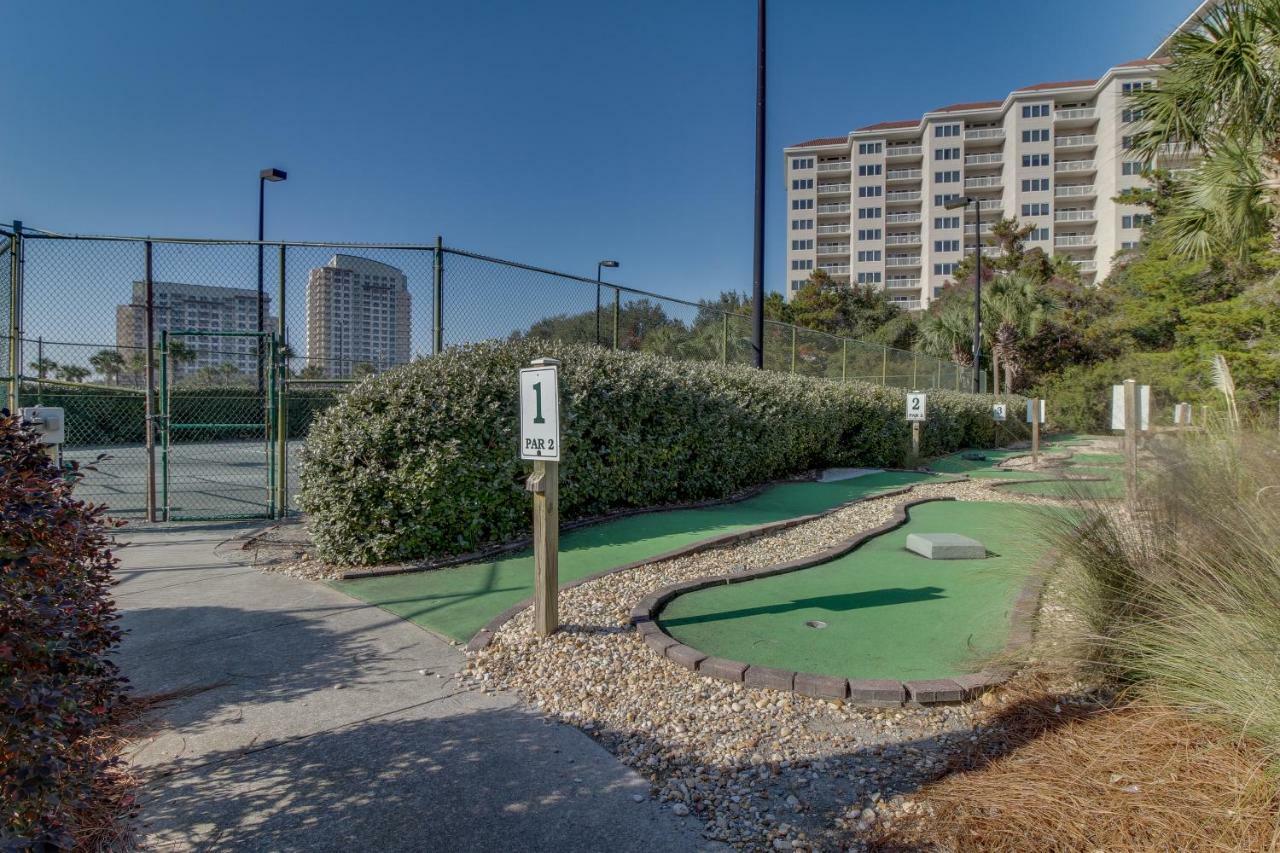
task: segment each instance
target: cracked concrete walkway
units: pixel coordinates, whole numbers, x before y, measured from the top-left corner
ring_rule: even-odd
[[[514,697],[462,689],[453,677],[464,659],[458,649],[413,625],[321,585],[268,573],[217,556],[217,545],[242,531],[230,524],[123,530],[117,600],[128,635],[117,658],[138,696],[180,690],[183,695],[161,709],[162,726],[132,750],[131,761],[146,775],[142,813],[144,842],[157,849],[246,850],[703,850],[697,821],[676,818],[647,797],[648,784],[576,729],[547,721],[520,706]]]

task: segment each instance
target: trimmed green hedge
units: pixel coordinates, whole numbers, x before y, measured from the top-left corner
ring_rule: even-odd
[[[538,341],[487,342],[418,361],[365,381],[316,420],[302,453],[300,506],[309,513],[312,536],[325,559],[344,564],[372,564],[460,553],[528,534],[530,502],[522,486],[530,466],[518,459],[518,369],[537,356],[561,358],[561,519],[570,520],[621,509],[725,497],[744,487],[819,466],[900,466],[908,460],[910,439],[903,390],[601,349],[597,347]],[[929,421],[923,431],[922,454],[935,455],[966,446],[994,446],[1024,433],[1020,423],[995,424],[990,417],[991,398],[944,391],[929,394]]]

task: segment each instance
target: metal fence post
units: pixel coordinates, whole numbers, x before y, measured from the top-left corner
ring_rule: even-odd
[[[444,277],[443,254],[443,237],[437,234],[434,258],[433,272],[434,290],[433,297],[434,319],[433,354],[441,354],[443,347],[443,289]]]
[[[844,338],[842,341],[842,371],[841,375],[842,381],[847,381],[847,366],[848,344],[848,339]]]
[[[729,330],[729,317],[728,313],[722,313],[722,364],[727,366],[728,362]]]
[[[19,408],[21,370],[22,306],[22,221],[13,221],[13,236],[10,248],[10,263],[9,340],[8,364],[9,368],[9,384],[8,403],[10,412],[16,415]]]
[[[613,349],[618,350],[620,342],[620,289],[615,287],[614,290],[613,313]]]
[[[170,521],[169,472],[168,460],[170,440],[168,378],[167,372],[168,330],[162,328],[160,340],[160,383],[158,401],[162,434],[161,457],[161,493],[164,521]]]
[[[268,465],[267,470],[267,518],[274,518],[276,513],[276,491],[277,477],[276,473],[277,457],[271,451],[270,440],[274,433],[274,419],[276,412],[276,391],[278,384],[277,372],[278,356],[278,341],[275,332],[267,332],[265,343],[268,362],[266,368],[267,381],[264,420],[265,429],[264,442]],[[260,336],[260,350],[263,341]]]
[[[796,368],[797,335],[797,327],[792,324],[791,347],[791,365],[790,372],[795,374]]]
[[[911,386],[914,390],[918,385],[918,354],[913,352],[912,371],[912,377]]]
[[[882,358],[882,378],[881,382],[882,386],[887,386],[887,368],[888,348],[886,345],[883,349]]]
[[[146,510],[148,522],[157,522],[156,497],[155,421],[156,407],[154,332],[154,299],[153,242],[147,239],[144,245],[144,277],[145,297],[144,310],[146,359],[145,432],[147,463]]]
[[[277,482],[276,506],[278,518],[287,516],[288,500],[288,481],[287,416],[288,412],[286,399],[288,368],[285,301],[286,293],[286,244],[281,244],[279,248],[279,272],[278,295],[279,304],[278,321],[278,344],[282,349],[275,382],[277,410],[276,421],[276,456]]]
[[[934,388],[941,389],[942,385],[942,362],[939,361],[936,363],[935,380]]]

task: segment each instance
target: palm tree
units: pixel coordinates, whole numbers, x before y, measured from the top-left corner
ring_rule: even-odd
[[[114,384],[118,384],[120,373],[125,369],[125,360],[117,350],[111,349],[104,349],[90,357],[89,363],[104,379]]]
[[[1177,192],[1169,229],[1179,253],[1198,258],[1221,250],[1243,258],[1252,239],[1264,234],[1276,213],[1280,171],[1280,55],[1280,0],[1226,0],[1206,11],[1195,25],[1176,35],[1170,45],[1171,62],[1156,87],[1130,93],[1129,104],[1139,116],[1133,151],[1150,163],[1171,146],[1185,150],[1202,149],[1205,158]]]
[[[171,382],[176,381],[178,374],[177,367],[195,362],[198,354],[195,348],[180,340],[172,339],[168,341],[168,368]]]
[[[984,326],[990,329],[993,371],[1003,367],[1005,393],[1012,392],[1025,364],[1023,344],[1036,334],[1051,308],[1050,303],[1033,278],[1018,272],[998,277],[983,291]]]
[[[56,370],[58,366],[55,361],[46,357],[40,357],[28,365],[32,370],[36,371],[38,379],[43,380],[47,378],[48,373]]]
[[[73,383],[80,382],[87,378],[92,371],[80,365],[61,365],[56,368],[57,375],[60,380]]]
[[[934,357],[951,359],[955,364],[966,367],[973,365],[972,340],[974,319],[971,301],[959,296],[943,299],[937,309],[924,315],[919,322],[919,336],[917,348]]]

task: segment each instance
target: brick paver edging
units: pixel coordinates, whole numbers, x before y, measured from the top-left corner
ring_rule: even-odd
[[[852,499],[824,511],[760,525],[733,533],[718,535],[648,558],[594,573],[561,585],[560,590],[571,589],[614,573],[631,570],[645,565],[687,556],[774,533],[828,516],[848,507],[865,501],[904,495],[911,491],[916,483],[900,488]],[[519,602],[492,619],[471,638],[466,649],[471,652],[479,651],[490,645],[499,629],[521,611],[534,604],[532,596]],[[955,477],[959,480],[969,479],[964,475],[936,475]]]
[[[738,574],[707,577],[665,587],[643,598],[632,610],[630,619],[646,645],[656,653],[697,674],[754,687],[790,691],[817,698],[844,700],[862,705],[897,706],[909,702],[927,704],[966,701],[1005,681],[1013,673],[1009,667],[991,667],[980,672],[951,678],[905,681],[886,679],[848,679],[835,676],[776,669],[715,657],[683,644],[664,631],[657,622],[658,614],[669,601],[681,594],[718,585],[736,583],[792,572],[819,565],[846,555],[865,542],[907,523],[910,508],[933,501],[951,501],[952,497],[918,499],[898,504],[890,521],[837,544],[817,554]],[[1036,563],[1012,608],[1010,637],[1005,649],[1006,654],[1030,643],[1041,592],[1052,554]]]

